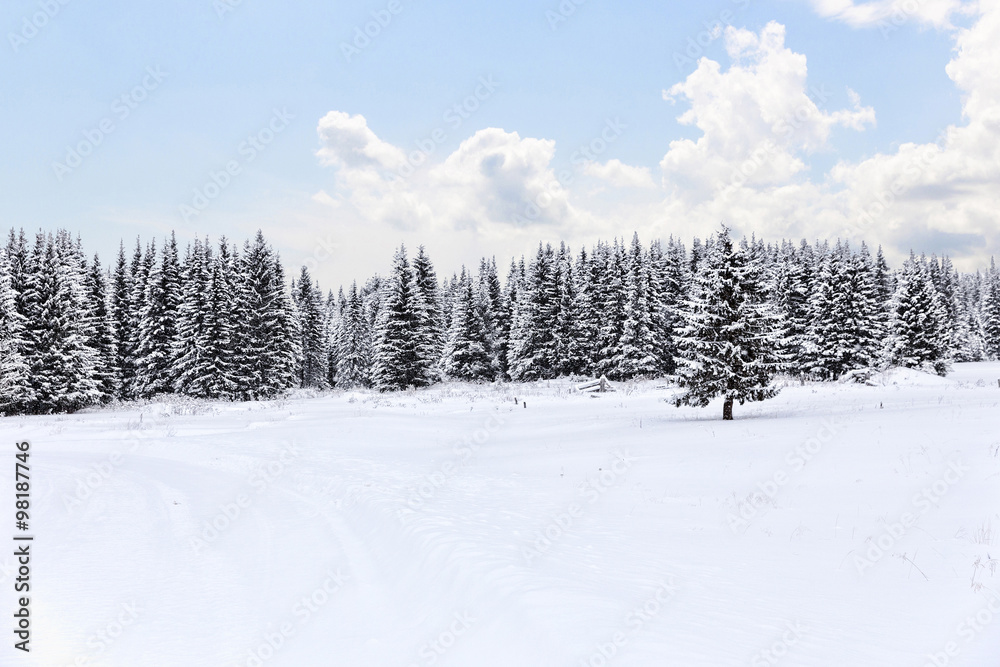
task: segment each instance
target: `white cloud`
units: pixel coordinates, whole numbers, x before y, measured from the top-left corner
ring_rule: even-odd
[[[336,182],[360,216],[368,220],[383,222],[402,230],[423,229],[436,232],[469,229],[485,234],[500,234],[516,225],[558,225],[573,217],[567,191],[559,183],[550,165],[555,151],[554,141],[520,137],[517,133],[495,128],[483,128],[461,143],[454,152],[437,162],[418,150],[407,155],[400,149],[381,140],[368,126],[364,117],[333,111],[321,119],[318,130],[322,146],[317,153],[322,163],[338,167]],[[326,204],[328,197],[316,196]]]
[[[560,186],[550,165],[555,151],[555,141],[521,137],[515,132],[509,133],[497,128],[489,128],[479,131],[466,141],[440,165],[430,168],[429,177],[435,189],[436,209],[458,224],[479,227],[513,222],[519,216],[529,219],[524,215],[525,207],[541,199],[546,204],[535,217],[541,222],[554,223],[566,217],[569,208],[566,190]]]
[[[332,111],[319,120],[318,130],[323,146],[317,153],[323,164],[349,169],[374,168],[393,170],[404,164],[405,156],[402,150],[381,140],[370,130],[364,117],[360,115],[351,116],[344,112]]]
[[[655,188],[656,186],[649,168],[627,165],[616,159],[611,159],[605,163],[589,162],[585,165],[583,170],[585,174],[604,181],[613,186],[625,188]]]
[[[312,196],[313,201],[323,204],[332,208],[338,208],[342,205],[342,200],[339,196],[335,198],[330,195],[324,190],[321,190]]]
[[[661,164],[669,193],[663,205],[665,219],[683,219],[706,231],[723,219],[745,232],[754,231],[772,238],[784,236],[832,237],[841,235],[883,244],[898,258],[911,248],[935,250],[967,258],[966,266],[981,265],[989,251],[996,252],[1000,239],[996,215],[1000,201],[1000,83],[993,73],[1000,58],[1000,8],[990,7],[969,30],[955,30],[957,53],[945,70],[963,93],[964,125],[949,127],[936,144],[904,144],[891,153],[878,154],[856,163],[840,162],[827,175],[809,175],[802,157],[827,146],[831,129],[837,125],[858,131],[875,122],[874,111],[849,89],[850,109],[826,111],[822,96],[806,90],[806,58],[785,48],[783,27],[771,22],[759,35],[732,28],[726,31],[727,51],[734,63],[724,72],[718,63],[703,59],[694,74],[665,92],[666,99],[690,105],[679,118],[703,131],[698,140],[673,141]]]
[[[853,27],[864,27],[875,26],[887,31],[911,21],[939,28],[952,28],[951,17],[957,13],[969,13],[974,3],[957,0],[871,0],[867,2],[855,2],[851,0],[810,0],[814,8],[821,17],[837,20]]]
[[[851,213],[862,227],[881,224],[901,242],[922,238],[945,239],[983,257],[986,251],[997,252],[1000,231],[997,216],[1000,205],[1000,88],[995,72],[996,63],[1000,62],[1000,8],[995,3],[982,14],[971,28],[957,31],[956,54],[945,69],[963,95],[964,126],[948,126],[935,144],[904,144],[893,154],[879,154],[858,164],[840,164],[831,171],[830,178],[850,192]]]
[[[937,144],[911,144],[856,162],[841,161],[826,174],[810,174],[805,160],[815,152],[829,150],[833,128],[861,131],[875,124],[875,111],[848,89],[849,107],[831,108],[833,91],[808,83],[807,58],[785,46],[785,27],[772,21],[758,33],[729,27],[724,34],[729,67],[704,58],[686,79],[664,91],[665,99],[681,108],[679,120],[700,130],[699,138],[671,141],[660,164],[661,178],[656,180],[648,167],[628,165],[617,159],[587,163],[570,185],[559,185],[552,168],[555,142],[494,128],[479,129],[453,152],[411,169],[403,150],[378,138],[363,117],[332,111],[319,122],[321,162],[335,167],[336,189],[315,196],[320,203],[345,202],[337,211],[338,221],[349,215],[393,238],[437,239],[487,253],[523,252],[539,239],[581,242],[639,231],[642,236],[706,234],[725,221],[738,230],[770,238],[829,238],[845,235],[881,244],[897,259],[911,248],[946,251],[969,268],[1000,248],[1000,188],[1000,82],[994,71],[1000,59],[1000,7],[983,8],[970,29],[952,28],[957,50],[946,71],[963,95],[963,125],[949,127]],[[856,5],[824,3],[824,11],[845,15]],[[442,256],[471,259],[454,248]],[[537,204],[536,215],[525,215]]]
[[[723,73],[719,64],[706,58],[700,60],[696,71],[664,92],[664,98],[672,102],[684,101],[691,106],[677,118],[683,124],[694,125],[703,132],[696,142],[688,139],[673,141],[661,163],[665,186],[679,196],[697,200],[731,185],[773,186],[793,180],[806,167],[798,153],[816,151],[825,148],[832,128],[839,125],[859,130],[876,121],[872,107],[862,107],[856,94],[851,94],[854,108],[828,112],[823,110],[831,93],[822,88],[808,90],[806,58],[785,47],[785,27],[772,21],[759,34],[729,26],[725,32],[725,47],[734,63]]]

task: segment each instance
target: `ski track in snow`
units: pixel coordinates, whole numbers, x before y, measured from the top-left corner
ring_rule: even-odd
[[[705,410],[672,408],[662,400],[672,392],[652,382],[618,386],[619,392],[597,396],[574,394],[568,381],[508,386],[447,385],[405,394],[345,393],[260,404],[157,403],[69,415],[0,419],[1,441],[32,440],[33,650],[28,657],[4,648],[0,664],[52,666],[443,665],[922,665],[952,641],[960,651],[948,665],[1000,665],[1000,612],[968,641],[958,626],[988,606],[1000,555],[1000,364],[964,364],[946,380],[900,369],[880,378],[877,386],[792,383],[774,400],[736,407],[736,421],[723,424],[717,403]],[[907,512],[918,517],[868,568],[856,564]],[[12,610],[10,558],[0,558],[4,610]],[[819,448],[803,466],[791,462],[809,439]],[[945,491],[924,509],[913,497],[936,486]],[[4,477],[0,492],[11,498],[11,476]]]

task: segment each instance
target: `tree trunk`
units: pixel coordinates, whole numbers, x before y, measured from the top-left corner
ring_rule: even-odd
[[[723,420],[733,420],[733,398],[726,398],[724,403],[723,416]]]

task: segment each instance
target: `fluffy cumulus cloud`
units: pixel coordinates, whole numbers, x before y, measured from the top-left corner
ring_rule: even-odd
[[[428,170],[428,176],[434,186],[437,208],[445,217],[462,226],[486,227],[492,225],[536,220],[545,223],[557,223],[571,214],[566,190],[560,187],[550,164],[555,153],[555,143],[550,140],[527,138],[495,128],[488,128],[477,132],[442,163]],[[531,216],[525,214],[533,203],[538,209],[530,208]],[[545,206],[538,207],[539,199]]]
[[[825,148],[832,128],[839,125],[860,130],[876,121],[874,109],[862,106],[856,95],[851,95],[855,108],[832,111],[824,111],[832,92],[822,88],[808,89],[806,57],[785,47],[785,28],[772,21],[758,34],[743,29],[727,28],[724,41],[733,65],[724,73],[719,63],[703,58],[691,76],[662,93],[670,103],[683,102],[690,106],[677,118],[681,123],[696,126],[703,134],[695,141],[685,139],[672,142],[661,163],[665,186],[688,200],[699,200],[727,187],[768,187],[792,182],[806,167],[800,155]]]
[[[834,108],[835,91],[807,83],[807,58],[785,46],[785,27],[773,21],[758,32],[730,27],[724,34],[728,66],[703,57],[689,77],[662,92],[665,100],[676,107],[679,121],[698,129],[699,137],[670,142],[655,174],[648,167],[628,165],[616,159],[584,163],[571,181],[557,178],[552,167],[555,142],[494,128],[480,129],[448,156],[404,150],[380,139],[362,116],[333,111],[319,121],[320,162],[335,169],[335,188],[314,198],[343,214],[347,203],[363,220],[425,235],[455,234],[475,237],[500,254],[522,240],[563,238],[573,242],[638,232],[646,236],[707,234],[723,220],[738,230],[772,239],[845,236],[882,244],[897,258],[911,247],[949,253],[967,267],[981,264],[988,254],[1000,250],[997,218],[1000,205],[1000,83],[994,72],[1000,58],[1000,7],[995,3],[970,6],[944,0],[920,0],[918,19],[952,33],[957,47],[945,70],[963,95],[963,119],[931,144],[903,144],[893,151],[854,162],[839,162],[826,175],[809,172],[809,155],[828,150],[834,128],[860,132],[876,124],[875,110],[848,89],[848,105]],[[861,26],[876,24],[895,5],[834,0],[814,0],[823,16]],[[955,28],[950,19],[958,12],[975,12],[968,28]]]
[[[945,70],[963,94],[964,125],[947,127],[934,144],[903,144],[895,153],[878,155],[857,164],[839,164],[830,173],[832,181],[843,186],[851,213],[858,227],[878,229],[901,245],[929,240],[953,254],[982,257],[999,249],[998,216],[1000,201],[1000,86],[995,73],[996,62],[1000,62],[1000,5],[984,3],[982,12],[971,28],[956,31],[956,54]]]
[[[945,70],[963,94],[963,123],[946,129],[934,144],[903,143],[895,152],[875,155],[859,162],[840,162],[826,174],[809,174],[801,157],[826,146],[833,126],[861,130],[875,122],[875,114],[850,90],[851,109],[827,110],[827,90],[806,87],[806,58],[785,48],[782,27],[772,22],[758,34],[730,28],[725,38],[732,65],[724,72],[718,63],[703,59],[694,74],[665,92],[665,98],[688,104],[679,120],[697,126],[703,134],[697,141],[674,141],[662,162],[668,217],[682,216],[702,227],[724,218],[744,232],[755,231],[771,238],[783,236],[847,237],[885,245],[897,257],[912,248],[945,251],[975,267],[1000,246],[997,219],[1000,176],[1000,83],[991,71],[1000,60],[1000,7],[982,5],[970,29],[949,28],[956,38],[956,54]],[[824,4],[828,14],[836,7],[847,13],[854,4]]]
[[[554,141],[525,137],[496,128],[480,129],[443,160],[433,161],[436,141],[408,153],[380,139],[368,126],[364,117],[333,111],[321,120],[318,129],[322,146],[317,153],[321,163],[336,168],[337,187],[360,215],[373,222],[383,222],[402,230],[421,229],[432,232],[471,230],[484,235],[502,234],[513,226],[560,226],[579,214],[570,205],[567,191],[559,182],[551,166],[555,150]],[[313,199],[329,204],[333,198],[323,191]]]
[[[346,112],[332,111],[319,120],[318,131],[323,146],[318,152],[318,156],[323,164],[334,166],[350,170],[392,170],[400,167],[405,162],[405,156],[402,150],[379,139],[368,126],[364,117],[360,115],[349,116]]]

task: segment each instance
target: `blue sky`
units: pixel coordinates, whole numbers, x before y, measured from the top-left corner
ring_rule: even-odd
[[[326,285],[384,270],[395,244],[424,242],[446,274],[486,252],[505,259],[543,240],[565,239],[576,244],[638,231],[644,236],[705,234],[723,216],[743,232],[833,237],[842,231],[842,220],[815,224],[833,208],[847,221],[866,205],[851,201],[863,183],[890,177],[904,144],[931,144],[945,128],[976,124],[962,108],[979,83],[959,75],[963,88],[945,72],[960,40],[990,39],[992,8],[942,0],[906,4],[751,0],[684,3],[586,0],[556,23],[560,2],[465,3],[410,0],[279,5],[258,0],[151,3],[8,0],[0,11],[5,43],[0,49],[0,227],[67,228],[82,233],[87,248],[108,258],[121,237],[204,234],[242,239],[260,226],[291,264],[315,255],[318,239],[332,239],[338,250],[316,270]],[[927,203],[907,202],[908,194],[959,181],[973,169],[955,143],[859,237],[885,244],[898,255],[918,240],[917,251],[950,252],[971,268],[997,247],[996,221],[983,218],[991,203],[987,192],[942,195],[938,212],[961,211],[963,222],[927,217]],[[793,55],[806,58],[805,87],[825,91],[806,121],[811,134],[780,149],[781,155],[732,193],[707,187],[701,164],[744,161],[726,147],[759,137],[728,135],[758,124],[754,104],[767,111],[771,88],[727,109],[727,91],[749,81],[766,82],[796,66]],[[723,74],[738,66],[726,47],[769,32],[768,25],[782,27],[778,47],[753,46],[743,65],[746,77],[716,86],[695,60],[715,62]],[[444,131],[416,175],[390,192],[386,175],[438,128]],[[510,218],[525,207],[506,198],[533,201],[562,168],[577,175],[556,189],[548,211],[526,224]],[[600,135],[610,118],[625,126],[587,168],[572,164],[572,153]],[[235,161],[237,170],[203,211],[185,216],[213,176]],[[482,77],[497,84],[465,118],[444,115],[475,92]],[[392,18],[363,48],[345,57],[344,48],[374,17]],[[91,139],[101,140],[75,168],[66,168],[68,149]],[[351,158],[359,140],[386,153],[375,162]],[[798,83],[783,81],[772,93],[794,105]],[[270,141],[250,158],[244,143],[252,134]],[[674,141],[687,139],[689,147],[662,164]],[[685,110],[693,110],[700,123],[678,122]],[[690,85],[667,100],[663,91],[686,82]],[[836,186],[830,186],[830,172],[847,164]],[[329,112],[344,114],[327,120],[324,139],[316,132]],[[695,59],[677,62],[700,39]],[[709,97],[700,104],[690,97],[707,86]],[[708,35],[720,18],[733,28]],[[718,128],[716,147],[702,124]],[[956,70],[979,72],[975,64],[959,63]],[[687,182],[691,173],[704,177],[701,187]],[[783,184],[800,189],[786,200]]]

